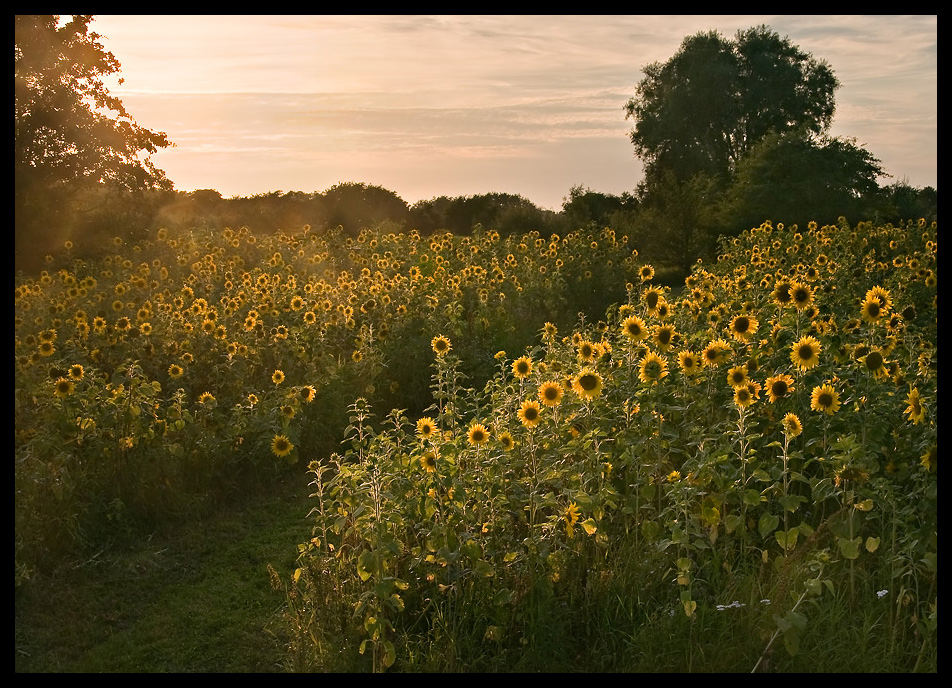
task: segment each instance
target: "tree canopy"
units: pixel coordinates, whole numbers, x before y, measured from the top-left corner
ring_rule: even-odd
[[[163,132],[154,132],[138,125],[119,99],[109,93],[102,78],[120,71],[120,62],[100,44],[100,36],[88,28],[93,17],[79,14],[64,22],[56,15],[15,15],[15,199],[17,247],[28,232],[35,243],[38,229],[46,234],[66,218],[67,205],[79,194],[101,185],[130,190],[173,188],[163,172],[153,165],[150,156],[171,143]]]
[[[715,31],[701,32],[685,38],[676,54],[666,62],[647,65],[634,97],[625,105],[626,117],[636,120],[630,136],[637,154],[645,161],[647,179],[651,180],[660,169],[673,173],[679,181],[686,181],[698,173],[725,181],[729,179],[741,158],[769,133],[805,128],[818,135],[829,128],[835,110],[834,91],[839,85],[829,65],[808,55],[764,25],[739,32],[732,41]]]

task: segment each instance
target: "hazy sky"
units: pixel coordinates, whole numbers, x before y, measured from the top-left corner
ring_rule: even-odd
[[[574,184],[612,195],[633,190],[643,173],[628,135],[635,123],[625,119],[624,107],[642,76],[642,66],[673,57],[685,36],[712,29],[731,39],[737,31],[764,23],[812,56],[828,62],[839,80],[832,134],[853,137],[881,161],[891,180],[937,188],[937,16],[833,15],[409,16],[100,15],[90,25],[122,65],[123,85],[107,82],[140,125],[166,133],[177,146],[160,151],[153,159],[181,191],[212,187],[227,197],[277,191],[321,192],[340,182],[362,182],[386,187],[411,204],[422,199],[492,192],[519,193],[539,206],[558,210]]]

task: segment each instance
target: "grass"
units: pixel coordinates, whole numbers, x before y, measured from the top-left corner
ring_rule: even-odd
[[[268,564],[282,573],[293,569],[297,543],[308,532],[305,519],[308,510],[306,480],[295,474],[243,504],[223,510],[174,534],[153,536],[132,547],[99,553],[86,559],[62,564],[53,571],[36,577],[17,591],[15,618],[15,671],[20,672],[156,672],[280,672],[286,651],[278,621],[285,598],[270,587]]]

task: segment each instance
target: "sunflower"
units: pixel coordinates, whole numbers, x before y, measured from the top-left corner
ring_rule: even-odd
[[[545,406],[552,407],[559,405],[561,402],[563,394],[563,388],[558,382],[550,381],[546,381],[540,387],[538,393],[538,398]]]
[[[784,374],[780,374],[768,378],[765,382],[765,387],[768,393],[770,403],[774,403],[780,399],[789,395],[794,389],[794,381],[791,376]]]
[[[451,344],[449,339],[442,335],[436,335],[431,341],[431,346],[433,350],[437,355],[442,356],[451,350]]]
[[[822,347],[817,339],[811,336],[805,335],[792,346],[790,357],[792,363],[802,370],[806,370],[816,366],[819,362],[819,357]]]
[[[879,302],[880,308],[885,312],[890,310],[892,306],[892,299],[889,291],[880,286],[875,286],[867,291],[863,300],[875,299]]]
[[[798,416],[794,413],[791,412],[786,414],[782,420],[783,432],[789,438],[794,438],[801,434],[802,430],[802,426]]]
[[[504,450],[509,451],[513,449],[515,445],[515,441],[513,439],[511,435],[508,431],[505,431],[497,437],[500,443]]]
[[[522,356],[514,361],[512,365],[512,371],[516,378],[520,379],[524,379],[531,373],[532,367],[532,360],[526,356]]]
[[[708,344],[702,352],[701,357],[703,366],[717,367],[726,360],[731,350],[727,342],[722,339],[716,339]]]
[[[50,356],[56,351],[55,347],[53,343],[49,341],[43,341],[38,345],[39,353],[43,356]]]
[[[566,533],[569,538],[573,537],[574,533],[574,525],[577,523],[580,516],[580,511],[576,503],[577,502],[571,502],[568,507],[564,510],[563,515],[566,525]]]
[[[653,333],[653,340],[655,344],[661,351],[665,351],[669,350],[677,334],[675,327],[669,324],[663,324],[655,326]]]
[[[639,379],[646,384],[656,384],[668,374],[667,367],[667,362],[662,358],[653,352],[648,352],[642,359],[639,366]]]
[[[63,377],[59,377],[54,383],[54,394],[60,398],[64,398],[73,394],[75,387],[73,381]]]
[[[731,334],[737,341],[746,342],[750,340],[756,332],[758,328],[758,320],[751,316],[742,314],[733,318],[730,324],[730,330]]]
[[[930,472],[936,469],[937,465],[937,445],[932,445],[928,451],[921,456],[920,464]]]
[[[861,360],[867,372],[877,379],[884,379],[887,375],[886,363],[882,351],[877,347],[868,352]]]
[[[812,305],[813,299],[813,290],[809,285],[798,282],[791,283],[789,293],[794,306],[801,311]]]
[[[517,414],[520,421],[524,426],[530,428],[535,427],[539,424],[541,417],[541,409],[538,402],[530,399],[523,402]]]
[[[840,407],[840,402],[838,393],[831,384],[826,383],[814,388],[811,397],[811,409],[818,412],[822,412],[832,416]]]
[[[791,287],[792,287],[791,283],[784,280],[776,282],[772,293],[772,297],[775,303],[779,306],[785,306],[792,301]]]
[[[314,387],[310,385],[306,385],[301,387],[298,391],[298,393],[300,400],[306,403],[311,403],[314,399],[316,395],[316,391]]]
[[[599,395],[602,388],[603,380],[598,372],[590,368],[585,368],[572,380],[572,387],[576,394],[584,399],[591,399]]]
[[[700,372],[701,360],[697,353],[687,350],[685,350],[678,353],[678,362],[681,369],[686,375],[694,375]]]
[[[636,315],[630,315],[624,319],[621,324],[621,331],[631,342],[636,342],[644,338],[648,332],[644,322],[641,318]]]
[[[427,439],[433,436],[437,432],[437,427],[433,419],[429,417],[422,417],[416,422],[417,434],[422,438]]]
[[[288,438],[284,435],[276,435],[271,442],[271,451],[278,457],[284,457],[290,454],[294,447]]]
[[[732,368],[728,371],[727,378],[729,384],[734,389],[747,385],[748,381],[748,369],[745,363],[744,365],[736,366]]]
[[[734,388],[734,404],[740,408],[746,408],[756,401],[751,387],[745,384],[745,385]]]
[[[177,364],[172,363],[168,368],[168,373],[170,377],[175,378],[181,377],[184,372],[183,368]]]
[[[660,305],[664,303],[664,292],[660,289],[656,287],[649,287],[644,293],[642,297],[649,315],[656,315]]]
[[[213,394],[207,391],[202,393],[199,397],[198,402],[203,405],[208,405],[214,403],[216,400]]]
[[[920,394],[917,388],[913,387],[908,394],[906,400],[908,405],[904,412],[908,415],[908,420],[915,424],[917,424],[923,420],[925,416],[925,408],[922,404]]]
[[[479,423],[476,423],[469,427],[468,436],[468,441],[473,445],[478,447],[486,444],[489,439],[489,432],[483,424]]]
[[[598,350],[595,344],[588,340],[579,340],[577,347],[577,356],[579,361],[589,363],[594,361],[598,355]]]
[[[435,472],[436,468],[437,458],[435,452],[431,451],[426,451],[420,458],[420,462],[425,471],[430,473]]]
[[[878,297],[874,295],[868,295],[862,302],[860,307],[862,320],[868,323],[873,324],[877,323],[886,313],[886,309],[882,305],[882,303]]]
[[[85,372],[83,366],[80,364],[73,364],[69,369],[68,374],[70,379],[77,381],[82,380],[84,377]]]
[[[283,383],[285,379],[285,375],[283,371],[277,368],[272,375],[272,381],[275,385],[279,385]]]
[[[641,282],[645,282],[651,280],[654,276],[655,272],[653,266],[646,264],[639,269],[639,275]]]

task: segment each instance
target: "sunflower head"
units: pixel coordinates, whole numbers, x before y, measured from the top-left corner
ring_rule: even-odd
[[[562,386],[557,382],[551,381],[547,381],[540,386],[538,394],[539,400],[545,405],[549,407],[554,407],[561,403],[563,392]]]
[[[514,361],[512,365],[512,370],[515,377],[521,380],[526,378],[531,373],[532,367],[532,361],[528,357],[522,356]]]
[[[601,391],[603,382],[599,373],[593,369],[587,368],[579,372],[572,382],[572,387],[576,394],[584,399],[591,399],[599,395]]]
[[[537,401],[529,399],[523,402],[517,414],[520,421],[524,426],[532,428],[539,424],[541,417],[541,408]]]
[[[438,356],[442,356],[449,352],[452,347],[449,339],[442,335],[436,335],[431,341],[431,346],[433,350]]]
[[[489,432],[483,424],[479,423],[474,423],[469,429],[467,437],[470,444],[478,447],[486,444],[489,439]]]
[[[793,364],[802,370],[806,370],[816,366],[819,362],[819,354],[822,350],[822,347],[817,339],[811,336],[805,335],[792,346],[790,357]]]

